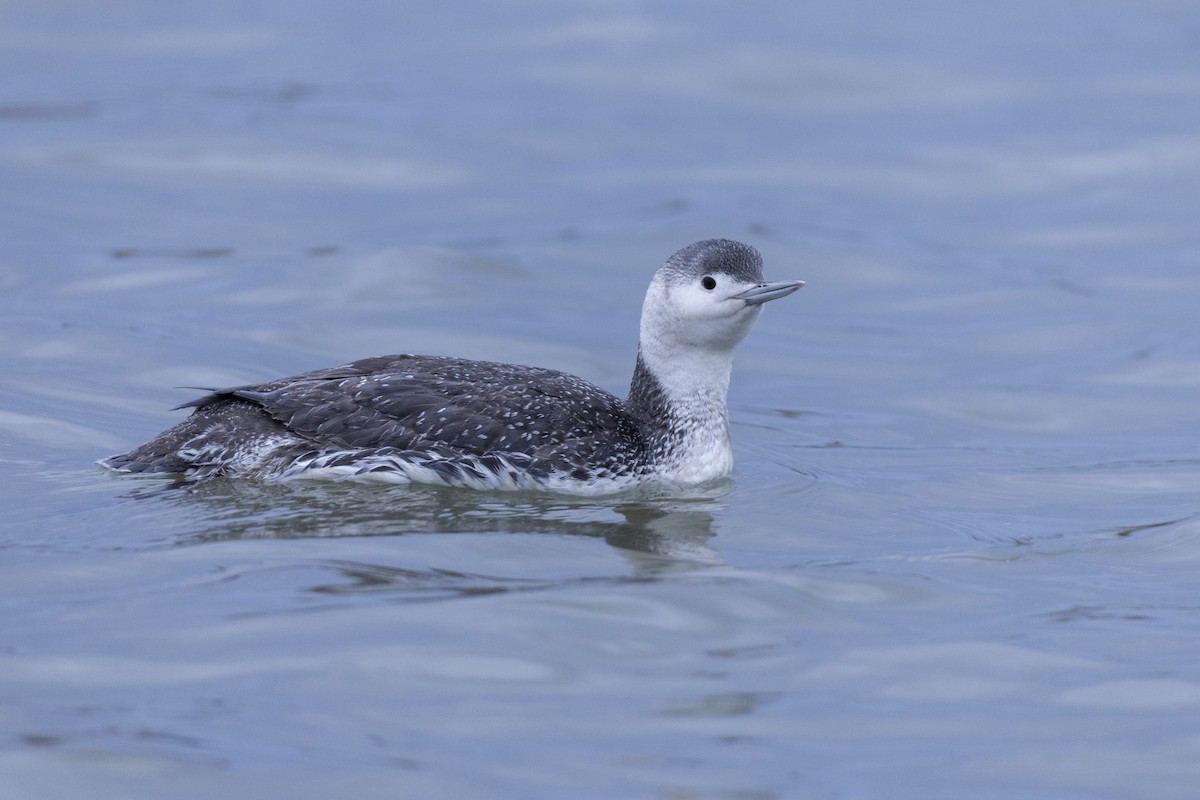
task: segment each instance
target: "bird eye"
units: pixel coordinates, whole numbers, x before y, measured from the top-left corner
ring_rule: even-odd
[[[716,287],[717,283],[715,279],[711,276],[704,276],[701,280],[701,286],[706,290],[712,290]]]

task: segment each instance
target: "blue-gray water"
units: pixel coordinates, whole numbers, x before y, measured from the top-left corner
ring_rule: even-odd
[[[0,793],[6,798],[404,797],[767,800],[774,798],[1192,798],[1200,779],[1200,10],[1191,2],[658,3],[153,3],[6,3],[0,13]],[[256,381],[390,351],[450,354],[560,367],[621,393],[631,370],[641,292],[659,262],[681,245],[714,235],[744,239],[763,250],[770,279],[805,278],[805,290],[769,307],[739,354],[731,401],[738,470],[730,486],[689,497],[588,500],[421,489],[214,482],[188,491],[106,474],[91,463],[172,425],[196,387]]]

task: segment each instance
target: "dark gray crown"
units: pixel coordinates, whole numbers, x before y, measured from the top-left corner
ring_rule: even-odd
[[[729,239],[711,239],[696,242],[679,250],[666,261],[662,269],[671,277],[680,280],[691,280],[707,274],[725,274],[742,283],[763,283],[762,258],[758,251],[749,245]]]

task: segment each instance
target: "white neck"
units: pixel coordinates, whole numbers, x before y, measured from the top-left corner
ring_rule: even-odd
[[[690,406],[694,405],[717,406],[724,412],[729,385],[733,359],[733,351],[722,351],[692,350],[664,352],[660,342],[642,340],[640,351],[645,365],[658,380],[665,394],[673,406]]]
[[[670,420],[661,420],[670,426],[670,446],[659,466],[661,477],[684,483],[699,483],[728,475],[732,470],[733,460],[729,431],[727,398],[732,362],[732,351],[719,352],[698,350],[664,353],[659,342],[643,341],[640,352],[643,364],[659,383],[671,413]]]

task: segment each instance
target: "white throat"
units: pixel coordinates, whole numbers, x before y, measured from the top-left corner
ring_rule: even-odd
[[[661,383],[662,388],[673,403],[716,404],[724,413],[735,347],[745,336],[760,310],[739,305],[736,313],[702,318],[688,316],[666,283],[656,278],[646,295],[641,318],[639,347],[644,363]]]
[[[643,364],[659,383],[672,417],[672,448],[658,468],[661,477],[683,483],[699,483],[726,476],[732,472],[733,456],[730,441],[727,401],[733,358],[733,347],[708,347],[682,343],[662,318],[652,312],[643,314],[640,353]]]

